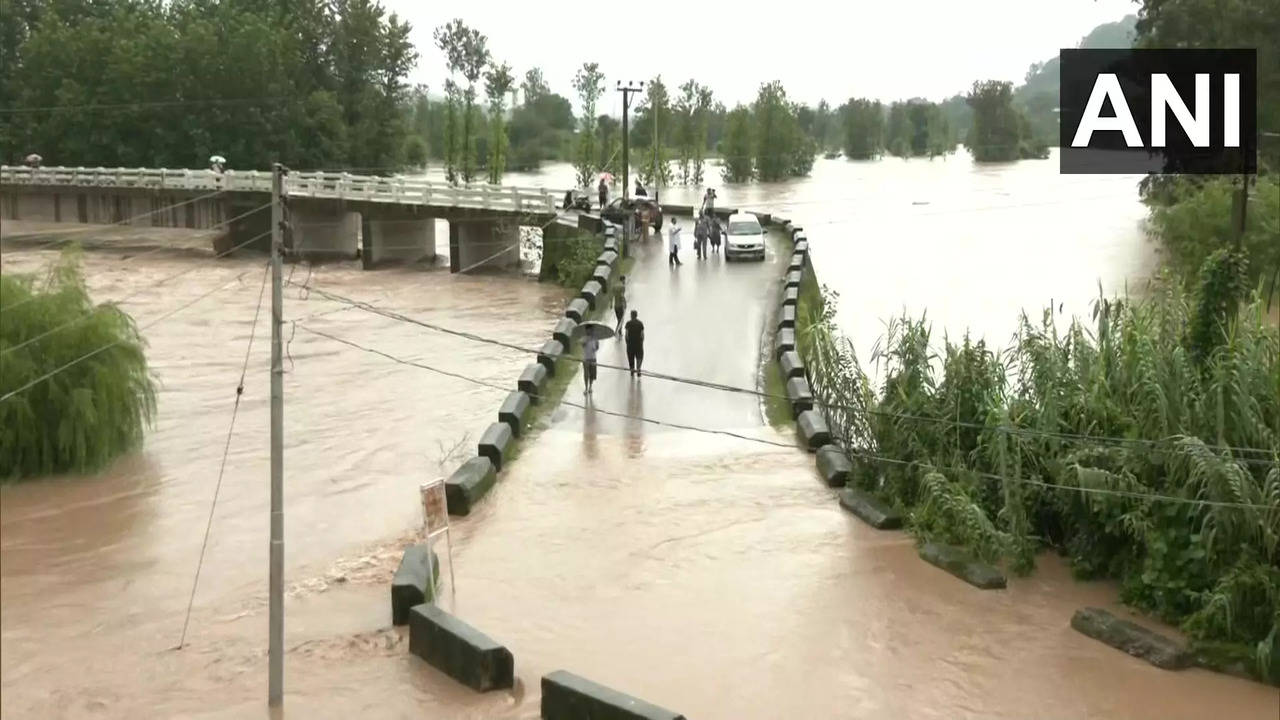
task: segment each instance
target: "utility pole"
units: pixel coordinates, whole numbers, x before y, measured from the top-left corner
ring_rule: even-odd
[[[1241,173],[1240,179],[1241,183],[1238,193],[1235,198],[1233,212],[1235,223],[1234,248],[1237,252],[1241,250],[1243,238],[1246,228],[1248,196],[1248,187],[1249,181],[1247,173]]]
[[[658,120],[660,108],[655,105],[652,109],[654,116],[653,144],[654,148],[653,168],[654,174],[654,202],[660,206],[660,187],[661,177],[658,171],[658,166],[660,139]]]
[[[643,80],[637,84],[629,81],[624,85],[619,80],[616,85],[616,90],[623,93],[623,112],[622,125],[623,161],[624,165],[623,172],[623,191],[624,207],[628,198],[630,185],[629,180],[629,101],[631,94],[640,92],[643,87]]]
[[[282,706],[283,694],[283,570],[284,550],[283,527],[283,412],[282,319],[282,258],[284,251],[283,239],[285,224],[284,176],[287,170],[279,162],[273,165],[272,190],[272,231],[271,254],[272,290],[272,335],[270,381],[270,462],[271,484],[270,503],[269,588],[269,707]]]

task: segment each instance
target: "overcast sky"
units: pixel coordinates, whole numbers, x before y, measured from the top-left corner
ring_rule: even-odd
[[[1021,82],[1029,64],[1054,56],[1059,48],[1073,46],[1094,27],[1138,11],[1134,0],[884,0],[879,2],[794,0],[737,3],[659,0],[632,2],[426,2],[422,0],[383,0],[384,5],[411,23],[420,58],[410,80],[429,85],[433,94],[441,92],[447,69],[432,39],[432,29],[456,17],[487,35],[493,57],[511,64],[518,78],[530,67],[540,66],[553,90],[572,99],[571,77],[584,61],[599,62],[610,91],[601,101],[600,111],[620,115],[620,94],[612,91],[617,80],[643,80],[660,73],[670,89],[692,77],[709,86],[727,106],[750,100],[761,82],[779,78],[792,98],[815,105],[823,97],[836,106],[852,96],[892,100],[919,96],[938,100],[967,89],[975,79],[1000,79]]]

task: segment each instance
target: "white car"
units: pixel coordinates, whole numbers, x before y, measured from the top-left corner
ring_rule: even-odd
[[[765,257],[765,231],[758,219],[754,214],[746,212],[737,212],[728,218],[725,252],[726,259],[755,258],[763,261]]]

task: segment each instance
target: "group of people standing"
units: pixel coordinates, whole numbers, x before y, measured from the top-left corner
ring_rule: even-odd
[[[644,355],[644,325],[638,316],[638,310],[631,310],[630,319],[623,323],[627,308],[626,291],[626,276],[621,276],[613,295],[613,307],[616,319],[616,335],[625,340],[625,344],[630,376],[634,378],[640,378]],[[584,394],[590,395],[597,376],[597,360],[600,341],[592,334],[583,339],[583,354]]]
[[[714,212],[714,205],[716,194],[714,189],[708,188],[704,195],[694,226],[694,248],[698,259],[704,259],[713,253],[719,253],[722,242],[723,229]],[[683,264],[679,257],[682,230],[676,218],[672,218],[668,235],[670,248],[669,259],[669,266],[678,266]]]

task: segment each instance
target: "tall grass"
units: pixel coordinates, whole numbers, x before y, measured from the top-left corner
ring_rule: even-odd
[[[873,383],[829,314],[833,303],[803,309],[799,341],[817,399],[825,404],[834,433],[854,457],[857,469],[850,482],[905,510],[910,530],[919,537],[955,543],[1021,573],[1032,569],[1037,550],[1049,546],[1066,555],[1079,576],[1118,578],[1124,600],[1182,627],[1201,650],[1275,681],[1280,675],[1280,387],[1280,330],[1269,324],[1257,295],[1240,309],[1212,295],[1240,286],[1221,278],[1239,264],[1220,256],[1196,292],[1188,294],[1166,278],[1146,299],[1098,299],[1092,318],[1060,321],[1051,308],[1035,319],[1024,315],[1012,344],[999,352],[968,337],[936,345],[926,318],[896,318],[872,354],[879,381]],[[1155,494],[1196,502],[1156,501]]]
[[[6,274],[0,280],[0,397],[101,348],[105,349],[0,402],[0,481],[71,471],[84,472],[98,469],[120,454],[138,446],[155,410],[155,385],[149,373],[143,349],[145,345],[131,317],[110,303],[94,306],[84,284],[77,252],[64,253],[43,278]],[[44,335],[21,348],[22,342]]]

